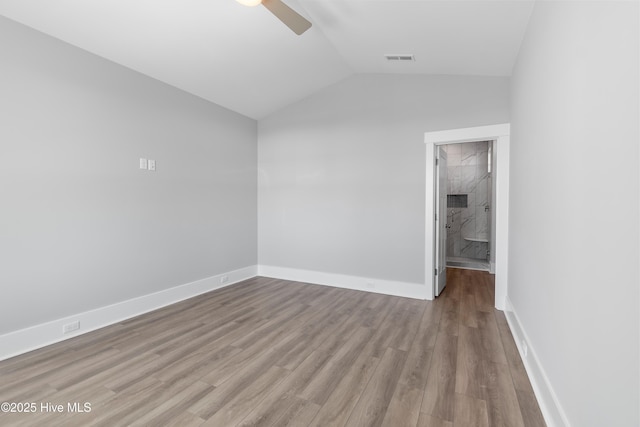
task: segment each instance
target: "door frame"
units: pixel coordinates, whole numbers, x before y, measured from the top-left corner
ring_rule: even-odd
[[[504,310],[508,286],[508,240],[509,218],[509,164],[510,142],[510,123],[467,128],[452,129],[425,133],[426,157],[426,181],[425,214],[426,218],[425,235],[425,277],[426,299],[433,300],[435,295],[436,276],[434,275],[436,250],[435,215],[435,199],[436,195],[435,186],[437,182],[435,162],[435,149],[440,145],[491,140],[496,161],[493,166],[496,194],[495,193],[496,206],[492,206],[496,216],[495,243],[495,307],[500,310]]]
[[[447,160],[447,154],[439,144],[438,146],[434,146],[434,152],[436,154],[436,162],[435,169],[436,179],[434,187],[435,197],[435,202],[434,211],[438,216],[434,223],[435,234],[434,257],[435,260],[434,275],[437,270],[434,281],[434,293],[436,297],[443,291],[446,284],[446,274],[447,230],[446,226],[447,222],[447,194],[441,194],[443,177],[444,170],[445,181],[448,181]],[[444,182],[445,193],[448,193],[448,182]],[[444,246],[440,247],[442,244],[444,238]]]

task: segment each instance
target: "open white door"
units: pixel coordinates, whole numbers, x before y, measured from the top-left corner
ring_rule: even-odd
[[[447,215],[446,211],[447,205],[448,184],[447,167],[447,156],[443,147],[436,146],[436,182],[435,225],[436,243],[435,258],[436,272],[435,270],[436,279],[435,296],[438,297],[446,285],[446,258],[447,236]]]

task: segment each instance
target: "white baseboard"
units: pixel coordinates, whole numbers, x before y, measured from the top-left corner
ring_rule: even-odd
[[[527,373],[531,382],[535,394],[546,423],[550,427],[572,427],[549,380],[538,358],[531,342],[519,319],[511,301],[507,295],[506,300],[505,315]],[[524,354],[524,342],[527,346],[527,355]]]
[[[258,265],[258,275],[273,278],[335,287],[383,294],[404,297],[424,300],[427,299],[427,289],[425,283],[414,283],[394,281],[338,274],[273,266]]]
[[[203,279],[118,303],[37,325],[0,336],[0,361],[5,359],[77,336],[154,310],[213,290],[228,286],[253,277],[257,276],[257,266],[254,265]],[[63,325],[75,321],[80,321],[80,329],[67,334],[62,334]],[[223,283],[222,279],[226,276],[228,280]]]

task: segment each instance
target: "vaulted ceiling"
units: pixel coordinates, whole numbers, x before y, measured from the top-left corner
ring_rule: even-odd
[[[300,36],[293,33],[264,7],[247,7],[231,0],[0,0],[0,14],[76,46],[250,117],[258,119],[355,73],[436,74],[510,76],[533,6],[533,0],[284,0],[287,4],[314,23],[312,28]],[[391,62],[385,59],[384,54],[414,54],[415,61]]]

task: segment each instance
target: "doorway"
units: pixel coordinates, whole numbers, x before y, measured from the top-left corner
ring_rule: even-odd
[[[446,199],[446,267],[481,270],[493,273],[491,269],[491,244],[494,240],[492,229],[493,204],[492,199],[493,188],[492,167],[495,162],[492,158],[492,141],[477,141],[442,145],[438,146],[440,150],[444,150],[448,157],[446,177],[447,194]],[[438,182],[438,188],[442,187],[444,183]],[[441,172],[437,180],[441,180]]]
[[[494,261],[490,265],[495,273],[495,308],[504,310],[507,292],[508,228],[509,157],[510,129],[509,123],[488,126],[456,129],[425,133],[426,155],[426,198],[425,259],[426,299],[432,299],[437,295],[437,290],[443,286],[441,282],[444,271],[438,271],[438,261],[443,251],[441,233],[446,224],[442,221],[438,221],[437,208],[440,208],[439,191],[437,187],[439,172],[436,163],[442,145],[481,141],[492,141],[492,159],[493,165],[492,176],[495,181],[491,207],[495,210],[491,226],[495,237],[489,248],[490,258]]]

